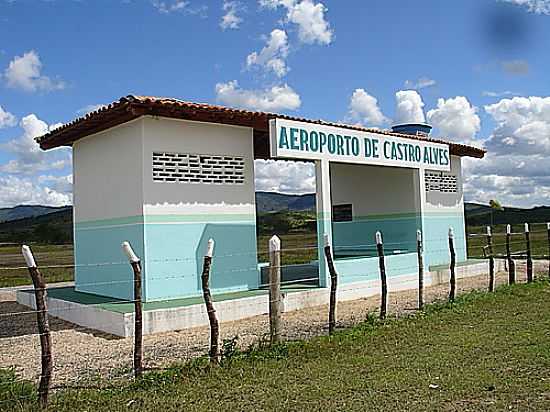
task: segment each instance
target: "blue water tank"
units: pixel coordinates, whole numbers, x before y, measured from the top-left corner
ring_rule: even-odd
[[[432,130],[432,126],[424,123],[408,123],[404,124],[400,124],[392,126],[392,132],[411,135],[420,136],[428,136]]]

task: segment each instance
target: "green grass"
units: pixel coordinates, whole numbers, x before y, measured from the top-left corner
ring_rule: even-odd
[[[72,245],[31,245],[36,261],[39,266],[48,283],[70,281],[74,279],[74,269],[71,267],[61,267],[49,268],[46,266],[61,266],[72,265],[74,261]],[[25,263],[19,246],[8,246],[6,247],[0,247],[0,287],[9,287],[32,284],[28,271],[25,268]],[[22,269],[11,269],[18,267]]]
[[[284,265],[308,263],[314,260],[318,259],[317,238],[316,233],[301,233],[283,234],[279,236],[281,240],[282,255],[281,258]],[[257,240],[258,254],[258,262],[269,262],[268,243],[271,236],[265,235],[260,235]]]
[[[535,223],[530,225],[531,248],[533,256],[548,256],[549,253],[547,228],[545,223]],[[505,243],[506,241],[506,225],[495,225],[492,230],[493,234],[493,241],[495,254],[505,255],[506,251]],[[525,238],[523,225],[512,225],[512,232],[517,234],[512,235],[511,240],[511,253],[520,252],[524,253],[526,250]],[[477,236],[473,237],[468,237],[468,257],[483,257],[483,247],[487,245],[487,241],[486,236]],[[467,229],[468,234],[486,234],[486,226],[469,226]]]
[[[14,369],[0,369],[0,410],[15,410],[25,406],[26,407],[33,404],[32,400],[36,397],[34,385],[27,381],[18,379]]]
[[[429,306],[425,312],[412,317],[380,323],[372,316],[359,326],[339,332],[335,336],[290,343],[271,348],[259,348],[243,353],[232,352],[220,368],[211,368],[203,358],[165,372],[149,373],[140,381],[97,390],[61,391],[51,398],[51,410],[62,411],[86,410],[103,411],[136,410],[150,411],[257,410],[352,410],[363,411],[444,410],[455,411],[550,410],[550,286],[546,281],[531,284],[503,287],[493,294],[474,292],[460,297],[454,305],[438,304]],[[22,410],[30,410],[37,405],[27,403]]]

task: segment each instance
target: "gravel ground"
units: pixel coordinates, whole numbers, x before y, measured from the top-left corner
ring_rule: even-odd
[[[79,327],[56,318],[50,318],[54,355],[54,385],[71,384],[98,378],[111,378],[128,376],[131,371],[133,338],[120,338]],[[37,379],[40,369],[40,350],[39,339],[36,333],[36,318],[34,313],[28,313],[29,309],[16,303],[14,291],[0,291],[0,368],[14,367],[19,376],[30,379]],[[207,353],[209,330],[206,326],[192,329],[145,336],[143,341],[146,367],[163,367],[175,362],[186,360]],[[302,339],[327,333],[327,305],[283,314],[283,331],[285,339]],[[238,336],[239,347],[245,348],[265,337],[269,330],[267,314],[239,321],[221,324],[221,339]],[[378,310],[379,300],[376,296],[349,302],[339,303],[337,309],[338,327],[347,327],[358,323],[366,318],[367,313]],[[389,293],[389,314],[395,316],[403,316],[415,310],[417,294],[415,290]],[[457,280],[457,290],[458,294],[475,289],[487,288],[487,275]],[[430,302],[446,299],[448,288],[447,284],[425,288],[425,301]],[[507,275],[501,272],[497,277],[497,285],[506,283]],[[518,264],[518,280],[524,280],[524,265]],[[546,272],[543,265],[540,273]]]

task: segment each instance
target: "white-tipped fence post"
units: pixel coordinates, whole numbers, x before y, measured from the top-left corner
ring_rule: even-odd
[[[51,380],[53,371],[53,366],[52,347],[48,316],[46,298],[47,294],[46,289],[46,284],[43,276],[37,267],[34,257],[31,250],[27,245],[22,245],[22,253],[34,286],[36,305],[37,323],[41,347],[41,373],[38,391],[39,402],[42,409],[47,407]]]
[[[380,315],[380,319],[383,320],[386,318],[388,307],[388,296],[387,276],[386,272],[384,251],[382,235],[380,231],[376,231],[375,238],[377,247],[377,251],[379,259],[379,268],[381,280],[381,298]]]
[[[454,231],[452,227],[450,227],[448,233],[449,242],[450,262],[450,284],[449,301],[454,302],[456,295],[456,272],[455,274],[456,257],[454,245]]]
[[[270,334],[270,342],[273,344],[280,342],[281,338],[280,328],[281,316],[281,241],[275,234],[269,241],[269,253],[270,257],[269,278],[269,300]]]
[[[329,306],[329,334],[332,334],[334,332],[336,324],[336,317],[337,295],[337,273],[335,269],[331,251],[330,240],[328,234],[324,234],[324,250],[325,256],[329,270],[331,281],[330,295]]]
[[[219,325],[209,286],[210,273],[215,243],[213,239],[209,239],[208,241],[203,263],[203,268],[201,278],[203,296],[209,320],[210,328],[210,348],[209,352],[210,362],[215,365],[219,364],[220,360],[219,335]]]
[[[547,223],[547,234],[548,252],[548,276],[550,280],[550,223]]]
[[[515,263],[512,257],[511,250],[511,237],[512,233],[510,224],[508,224],[506,228],[506,252],[508,267],[508,280],[510,285],[515,284]]]
[[[533,263],[531,249],[530,235],[529,224],[525,222],[524,227],[526,246],[526,270],[527,282],[533,282]]]
[[[134,314],[134,376],[139,379],[143,372],[143,324],[142,301],[142,276],[140,260],[133,250],[129,242],[126,241],[122,243],[122,248],[133,270],[134,277],[133,286]]]
[[[424,301],[423,297],[424,277],[424,268],[423,255],[422,232],[418,229],[416,238],[417,242],[417,247],[418,269],[418,307],[421,311],[423,309]]]
[[[493,292],[495,287],[495,265],[493,245],[491,226],[487,226],[487,246],[489,257],[489,286],[488,288],[489,292]]]

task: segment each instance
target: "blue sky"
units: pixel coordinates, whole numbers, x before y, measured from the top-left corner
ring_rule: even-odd
[[[485,146],[490,152],[484,161],[465,161],[466,199],[485,202],[494,197],[509,205],[529,206],[550,203],[550,180],[546,163],[550,154],[550,97],[548,40],[550,36],[550,0],[463,0],[459,1],[349,0],[239,0],[0,0],[0,207],[23,203],[61,204],[70,202],[70,152],[64,149],[42,154],[33,144],[32,138],[57,124],[67,122],[98,105],[105,104],[131,93],[163,96],[294,114],[312,118],[356,123],[385,128],[396,122],[425,120],[436,126],[433,134],[453,140]],[[311,191],[314,179],[311,168],[301,164],[263,163],[258,165],[257,189],[297,192]]]

